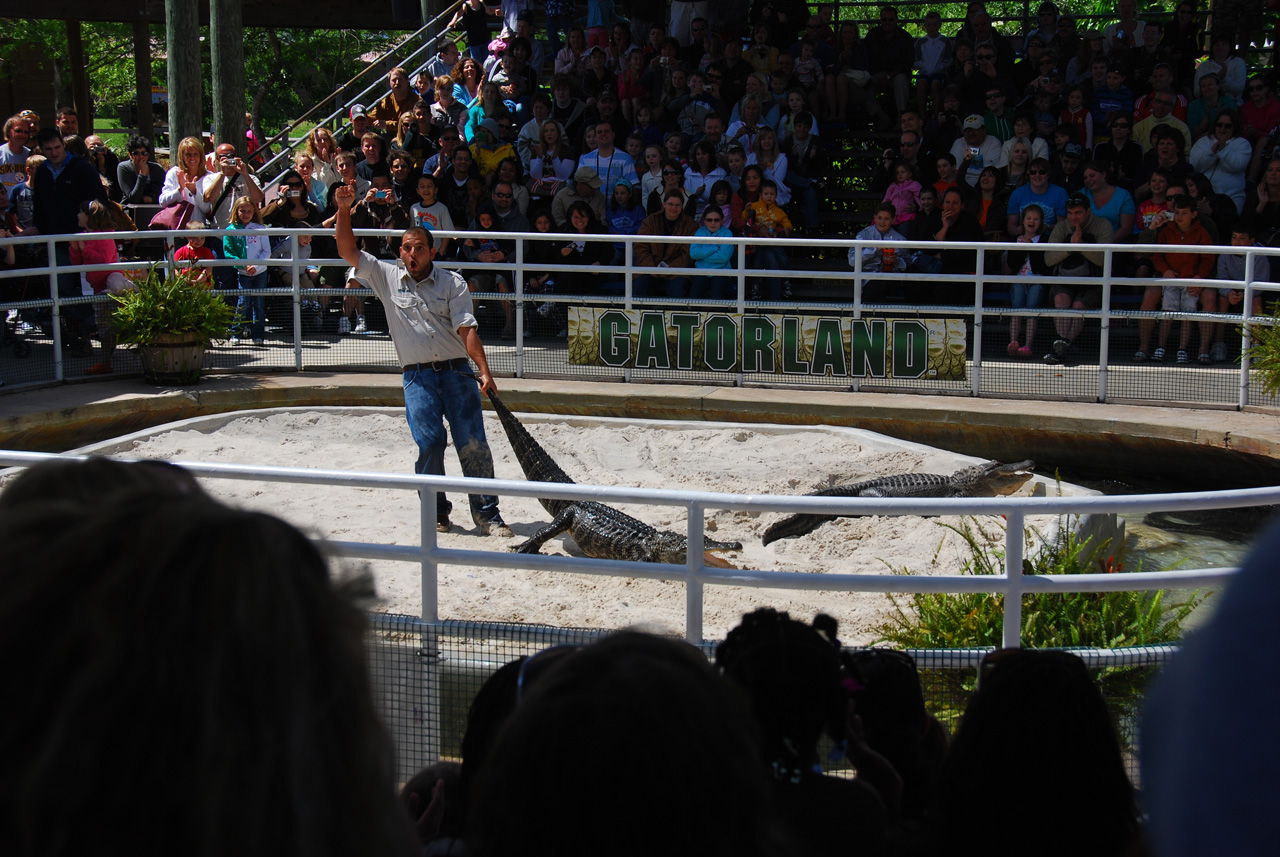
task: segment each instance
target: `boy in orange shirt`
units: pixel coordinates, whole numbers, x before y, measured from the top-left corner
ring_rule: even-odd
[[[1165,251],[1165,247],[1212,245],[1212,240],[1206,228],[1199,222],[1194,200],[1187,195],[1178,195],[1174,204],[1174,221],[1161,227],[1156,238],[1161,250],[1152,255],[1152,264],[1163,279],[1206,279],[1212,276],[1216,262],[1216,253]],[[1165,285],[1161,309],[1174,312],[1195,312],[1198,302],[1206,312],[1216,312],[1216,289]],[[1200,322],[1200,339],[1202,351],[1198,359],[1200,363],[1210,364],[1209,348],[1212,328],[1210,322]],[[1189,343],[1191,330],[1187,322],[1182,323],[1176,361],[1181,364],[1190,363],[1187,347]],[[1162,361],[1169,326],[1161,320],[1158,336],[1159,346],[1154,353],[1153,360]]]

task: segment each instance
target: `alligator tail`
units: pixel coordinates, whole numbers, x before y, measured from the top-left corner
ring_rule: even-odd
[[[762,537],[762,544],[767,545],[782,538],[794,538],[805,535],[816,529],[822,524],[840,517],[835,515],[795,514],[776,522],[768,527]]]
[[[574,484],[574,480],[568,477],[553,459],[529,433],[523,425],[493,392],[488,395],[527,479],[531,481],[554,482]]]
[[[547,482],[569,484],[575,484],[504,404],[495,393],[489,391],[488,395],[527,480],[535,482]],[[570,501],[538,498],[543,507],[553,515],[560,514]]]

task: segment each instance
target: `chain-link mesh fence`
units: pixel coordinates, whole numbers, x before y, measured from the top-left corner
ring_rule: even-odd
[[[400,780],[406,781],[419,769],[441,759],[459,759],[469,706],[485,681],[502,665],[554,645],[590,643],[612,632],[600,629],[566,628],[509,623],[445,622],[432,626],[415,617],[373,613],[369,637],[370,661],[378,707],[397,745]],[[1113,715],[1131,777],[1137,778],[1137,718],[1146,686],[1176,652],[1173,647],[1157,646],[1122,650],[1073,650],[1088,663]],[[913,650],[928,710],[954,732],[974,685],[983,650]],[[714,656],[715,641],[701,646],[709,658]],[[840,770],[844,763],[832,763],[833,770]]]

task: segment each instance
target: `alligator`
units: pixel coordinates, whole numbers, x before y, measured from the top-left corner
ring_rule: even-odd
[[[810,493],[804,496],[887,498],[993,497],[1011,494],[1033,477],[1034,461],[1026,460],[1010,464],[991,461],[959,470],[949,476],[923,473],[913,473],[882,477],[863,482],[835,486]],[[859,514],[839,515],[807,514],[801,513],[784,518],[768,527],[761,540],[764,546],[783,538],[795,538],[810,533],[826,522],[841,517],[855,518],[864,516]]]
[[[593,501],[540,498],[539,502],[553,517],[553,521],[512,550],[523,553],[537,553],[544,543],[562,533],[568,532],[583,553],[592,558],[679,564],[686,563],[687,540],[684,535],[669,531],[661,531],[612,507]],[[494,393],[488,392],[489,398],[528,481],[575,484]],[[741,543],[703,539],[706,550],[741,550]],[[725,560],[704,553],[704,561],[711,566],[727,567]]]

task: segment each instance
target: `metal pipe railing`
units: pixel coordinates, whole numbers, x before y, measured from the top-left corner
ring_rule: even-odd
[[[801,309],[861,318],[867,313],[920,316],[968,316],[974,326],[971,395],[981,395],[983,317],[1019,316],[1096,318],[1105,335],[1114,319],[1153,319],[1243,324],[1242,343],[1245,350],[1239,369],[1239,391],[1231,397],[1239,408],[1249,404],[1249,325],[1273,323],[1269,316],[1257,317],[1252,314],[1252,299],[1258,291],[1280,291],[1280,283],[1254,281],[1255,258],[1280,256],[1280,248],[1210,246],[1203,252],[1233,252],[1245,256],[1245,298],[1240,317],[1222,313],[1121,310],[1111,308],[1114,286],[1183,286],[1220,288],[1222,279],[1149,279],[1113,276],[1114,254],[1151,253],[1149,245],[1091,244],[1089,249],[1105,254],[1101,278],[1053,277],[1055,283],[1103,286],[1104,299],[1101,310],[991,307],[983,304],[988,288],[1022,282],[1022,277],[985,273],[985,252],[1010,247],[1006,242],[947,242],[946,250],[973,250],[976,275],[881,273],[863,271],[862,249],[938,249],[937,241],[881,241],[792,238],[776,239],[661,236],[664,242],[733,244],[738,250],[734,269],[717,269],[736,278],[736,293],[731,300],[686,299],[678,307],[745,314],[780,310],[792,314]],[[525,291],[526,273],[583,272],[581,265],[530,265],[524,257],[524,240],[621,242],[625,245],[625,265],[592,266],[589,273],[614,277],[624,284],[621,297],[537,293],[537,300],[556,304],[616,302],[622,309],[670,308],[674,302],[669,297],[636,295],[634,277],[659,271],[633,265],[635,243],[652,243],[653,236],[627,235],[586,236],[569,233],[486,233],[486,237],[515,241],[516,257],[511,263],[484,263],[461,260],[438,260],[442,267],[471,271],[514,272],[512,293],[475,293],[481,300],[511,300],[521,305],[535,296]],[[49,299],[0,304],[4,308],[52,306],[54,343],[60,345],[59,315],[62,307],[96,299],[57,296],[58,273],[139,269],[140,262],[75,266],[57,265],[55,245],[84,236],[22,236],[0,240],[0,247],[9,244],[42,244],[51,262],[45,266],[0,272],[0,279],[48,275]],[[869,305],[863,302],[863,288],[884,279],[919,284],[972,277],[978,285],[972,305]],[[855,266],[848,271],[764,270],[746,267],[746,249],[762,245],[786,247],[820,245],[855,251]],[[304,298],[338,295],[370,297],[371,291],[339,288],[303,289],[300,285],[297,235],[332,235],[331,229],[271,229],[259,233],[288,238],[294,245],[291,258],[263,260],[266,267],[288,267],[294,274],[291,289],[267,289],[250,294],[289,295],[294,303],[293,331],[295,370],[303,370],[300,301]],[[849,283],[850,299],[839,301],[807,300],[776,304],[750,299],[746,280],[759,275]],[[95,233],[95,237],[129,241],[141,238],[163,239],[171,248],[163,264],[172,264],[172,242],[189,234],[189,230]],[[1104,334],[1094,397],[1099,402],[1110,401],[1109,341]],[[525,348],[528,333],[518,312],[515,375],[526,373]],[[464,240],[476,233],[459,230],[436,232],[436,236]],[[308,259],[309,265],[346,267],[341,259]],[[60,347],[55,357],[54,380],[65,380]],[[662,273],[693,276],[713,269],[666,269]],[[235,267],[237,260],[215,260],[203,264],[209,267]],[[358,236],[398,235],[384,230],[356,230]],[[1040,244],[1045,250],[1074,250],[1076,245]],[[230,234],[229,230],[202,230],[208,239]],[[849,387],[859,389],[861,376],[851,375]],[[744,383],[741,371],[731,377],[736,385]]]
[[[422,565],[422,617],[427,623],[439,621],[437,577],[439,564],[637,577],[685,583],[686,587],[686,638],[693,643],[702,643],[703,586],[710,585],[837,592],[938,593],[985,592],[1005,594],[1003,645],[1020,646],[1021,594],[1028,592],[1150,591],[1165,588],[1220,587],[1236,572],[1236,568],[1056,575],[1026,575],[1023,571],[1025,521],[1027,517],[1236,508],[1280,503],[1280,487],[1130,496],[953,498],[908,500],[735,494],[503,480],[258,466],[172,461],[199,477],[413,491],[418,493],[420,506],[419,546],[355,542],[319,542],[331,554],[358,558],[418,562]],[[710,509],[730,511],[874,515],[1006,515],[1003,575],[955,575],[813,574],[795,571],[711,568],[703,564],[704,514]],[[612,560],[518,554],[505,551],[447,549],[437,546],[434,520],[435,496],[438,491],[680,507],[687,511],[688,561],[682,566]],[[0,450],[0,465],[29,466],[57,458],[85,459],[78,456]]]
[[[427,32],[432,30],[432,35],[404,60],[409,62],[424,50],[432,48],[446,35],[448,29],[436,30],[439,21],[455,12],[462,0],[456,0],[417,30],[404,38],[399,43],[370,62],[358,73],[324,97],[281,131],[266,141],[262,148],[266,149],[284,139],[285,143],[282,149],[268,160],[258,169],[259,173],[265,175],[283,159],[290,155],[306,137],[291,141],[288,134],[353,85],[370,71],[383,65],[391,56]],[[315,125],[326,125],[371,91],[377,86],[376,82]],[[379,98],[390,92],[389,87]]]

